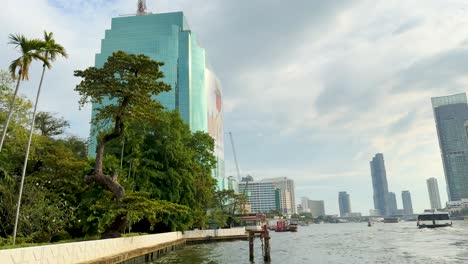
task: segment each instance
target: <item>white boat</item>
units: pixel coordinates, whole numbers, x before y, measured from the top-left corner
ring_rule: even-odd
[[[432,212],[428,212],[418,215],[417,222],[417,226],[420,228],[432,228],[445,227],[452,226],[452,221],[451,221],[448,213],[446,212],[441,212],[436,211]]]

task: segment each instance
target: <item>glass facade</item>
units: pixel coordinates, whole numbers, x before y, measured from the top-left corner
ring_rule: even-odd
[[[277,205],[277,197],[276,189],[271,182],[247,181],[249,182],[239,182],[239,191],[247,196],[248,202],[251,206],[251,211],[255,213],[267,213],[272,211],[276,211],[280,209]]]
[[[437,180],[438,179],[432,178],[428,179],[427,180],[427,185],[431,209],[440,209],[442,208],[440,198],[439,190]]]
[[[254,213],[264,213],[272,211],[280,211],[284,214],[292,214],[296,213],[295,192],[295,188],[294,181],[287,178],[278,178],[266,179],[259,181],[254,181],[252,177],[248,176],[239,183],[239,192],[246,195],[249,203]]]
[[[213,173],[218,182],[218,187],[224,189],[227,182],[224,178],[223,122],[221,85],[212,71],[207,69],[205,50],[198,44],[197,37],[190,29],[183,13],[178,11],[173,13],[155,14],[112,18],[111,29],[105,31],[105,37],[101,43],[101,52],[96,55],[95,62],[95,67],[102,67],[108,58],[113,52],[121,50],[133,54],[144,54],[155,60],[165,63],[162,69],[165,76],[164,81],[172,87],[170,91],[158,95],[154,99],[158,101],[168,110],[173,110],[177,109],[192,131],[210,132],[208,120],[213,108],[217,110],[217,126],[218,134],[209,133],[215,140],[217,146],[215,152],[219,165]],[[96,138],[95,125],[91,124],[89,156],[95,156]],[[214,102],[210,93],[214,89],[219,90]],[[95,104],[93,108],[93,118],[100,105]],[[213,79],[216,79],[216,87],[212,88]],[[108,101],[102,104],[112,103]]]
[[[326,216],[324,202],[323,200],[309,200],[308,203],[308,207],[313,217]]]
[[[402,199],[404,211],[404,215],[413,215],[413,211],[411,195],[409,191],[402,191]]]
[[[347,214],[351,213],[351,210],[350,195],[346,193],[348,192],[339,192],[339,205],[340,215],[341,217],[345,217]]]
[[[467,134],[468,128],[468,107],[466,93],[452,95],[432,98],[432,103],[441,153],[447,186],[447,190],[450,201],[456,201],[464,198],[468,198],[468,138]]]
[[[395,193],[391,192],[389,192],[387,196],[387,200],[388,212],[389,215],[397,215],[398,213],[398,209],[397,204],[396,197]]]
[[[383,215],[388,215],[390,214],[388,206],[388,184],[387,180],[383,154],[381,153],[377,153],[370,162],[371,174],[372,179],[373,189],[374,208],[379,211]]]

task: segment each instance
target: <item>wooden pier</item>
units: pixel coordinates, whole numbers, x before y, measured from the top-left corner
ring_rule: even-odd
[[[265,262],[271,262],[271,261],[270,238],[268,229],[264,226],[263,226],[261,231],[255,230],[249,230],[249,258],[252,263],[254,260],[254,242],[255,238],[260,238],[262,242],[263,246],[262,248],[263,250],[262,254]]]

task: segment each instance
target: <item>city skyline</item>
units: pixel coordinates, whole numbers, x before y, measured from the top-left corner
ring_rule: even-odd
[[[427,208],[427,187],[424,183],[425,178],[436,177],[440,185],[441,204],[447,200],[444,175],[430,98],[464,92],[468,80],[464,79],[468,54],[465,41],[468,34],[467,2],[452,0],[447,4],[432,0],[403,2],[396,6],[388,1],[375,6],[367,1],[338,2],[328,1],[318,5],[312,1],[299,0],[289,4],[277,2],[266,5],[260,1],[247,1],[223,2],[211,0],[177,1],[148,1],[149,11],[156,13],[184,11],[201,44],[209,51],[208,60],[222,80],[225,100],[225,130],[235,134],[241,174],[261,175],[266,178],[285,176],[295,179],[297,186],[297,197],[313,195],[324,200],[330,213],[339,213],[336,192],[346,190],[353,195],[353,210],[364,213],[373,207],[370,175],[368,165],[369,157],[378,152],[385,152],[387,173],[391,178],[388,188],[396,192],[411,188],[414,211],[419,212]],[[1,12],[2,33],[0,37],[0,65],[4,70],[16,54],[8,44],[7,34],[21,32],[31,37],[40,37],[44,29],[54,32],[58,42],[66,46],[71,56],[66,62],[59,60],[48,75],[40,110],[55,112],[71,122],[71,128],[66,132],[84,137],[88,135],[90,107],[80,112],[77,105],[78,95],[72,90],[77,81],[72,75],[74,70],[94,65],[93,61],[112,17],[135,12],[135,3],[131,1],[106,1],[22,0],[21,4],[30,7],[21,14],[17,12],[18,1],[5,0]],[[19,91],[32,98],[40,65],[33,63],[30,80]],[[231,149],[226,147],[226,175],[236,175]],[[425,12],[414,12],[422,7]],[[284,17],[280,23],[278,16]]]

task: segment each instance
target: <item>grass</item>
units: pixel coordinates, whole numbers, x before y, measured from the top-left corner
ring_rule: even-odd
[[[98,237],[88,237],[86,238],[80,238],[64,240],[56,242],[37,243],[33,243],[21,242],[21,239],[25,239],[23,238],[18,238],[19,242],[14,245],[12,243],[12,239],[10,238],[6,239],[2,239],[4,240],[0,242],[4,245],[0,246],[0,250],[11,249],[29,247],[41,246],[59,244],[69,243],[86,241],[97,240],[100,238]]]

